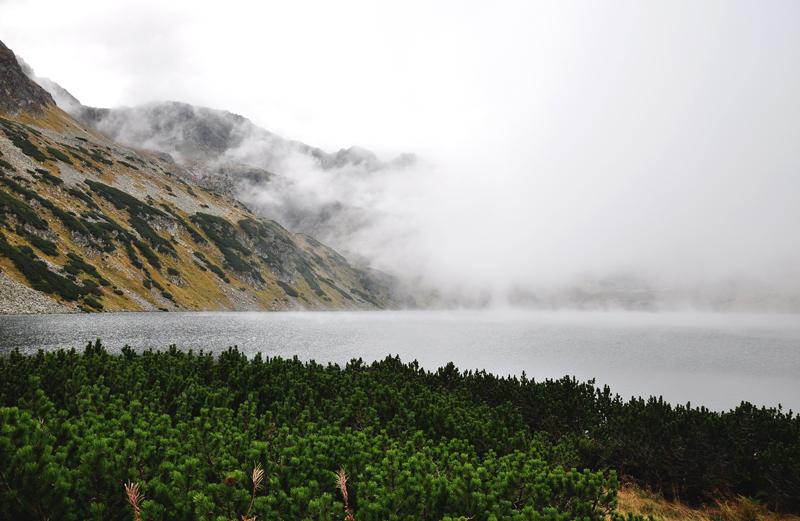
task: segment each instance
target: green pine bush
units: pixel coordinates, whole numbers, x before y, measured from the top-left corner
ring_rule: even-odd
[[[177,520],[256,519],[419,519],[643,521],[614,511],[620,476],[690,500],[732,494],[752,495],[788,511],[798,511],[797,479],[800,459],[797,417],[774,409],[761,409],[745,404],[726,414],[669,405],[655,399],[624,402],[605,389],[569,378],[536,382],[523,378],[499,378],[481,371],[460,372],[452,363],[432,373],[393,357],[369,364],[355,359],[345,366],[257,356],[250,359],[233,347],[219,354],[183,352],[173,346],[162,352],[125,347],[111,355],[98,340],[83,351],[62,350],[26,356],[15,350],[0,361],[0,519],[135,519],[130,494],[136,485],[135,503],[140,519]]]

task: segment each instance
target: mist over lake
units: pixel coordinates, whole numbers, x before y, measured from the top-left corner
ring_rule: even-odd
[[[623,398],[661,396],[670,403],[700,405],[715,410],[730,410],[745,401],[761,406],[800,410],[800,318],[796,315],[762,315],[691,313],[549,312],[505,311],[457,311],[294,313],[124,313],[96,315],[52,315],[0,316],[0,355],[6,355],[17,346],[24,353],[74,347],[80,351],[90,341],[100,337],[109,352],[117,352],[125,343],[140,351],[148,349],[163,350],[173,343],[182,350],[219,352],[235,345],[248,355],[276,356],[343,365],[355,357],[370,362],[397,354],[405,364],[414,360],[430,372],[452,361],[460,370],[483,370],[500,376],[524,374],[538,381],[571,375],[582,381],[595,378],[598,386],[607,385]]]

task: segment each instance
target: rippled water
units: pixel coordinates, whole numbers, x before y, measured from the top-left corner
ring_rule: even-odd
[[[452,360],[460,369],[482,369],[498,375],[519,375],[523,372],[537,380],[573,375],[582,381],[592,377],[623,397],[661,395],[672,403],[703,405],[714,410],[728,410],[745,400],[755,404],[800,411],[800,315],[746,315],[679,313],[476,311],[440,312],[403,312],[279,313],[132,313],[77,315],[0,316],[0,355],[18,346],[23,352],[85,346],[87,342],[99,337],[112,353],[127,343],[138,350],[163,348],[175,343],[179,348],[219,352],[234,344],[250,356],[260,351],[264,356],[298,357],[303,360],[343,364],[359,356],[367,362],[398,354],[405,363],[417,359],[422,367],[432,371]]]

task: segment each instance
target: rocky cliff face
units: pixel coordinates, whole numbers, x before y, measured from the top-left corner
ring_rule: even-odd
[[[14,115],[24,112],[35,114],[41,114],[48,105],[55,105],[53,98],[47,91],[37,84],[29,80],[20,66],[13,52],[0,41],[0,109],[4,114]]]
[[[0,92],[5,94],[0,109],[0,301],[0,313],[71,311],[350,309],[398,308],[414,304],[397,282],[376,271],[350,264],[344,257],[310,237],[289,232],[277,222],[255,215],[223,189],[218,191],[165,154],[127,148],[92,130],[56,107],[53,98],[26,76],[13,54],[0,43]],[[235,182],[239,174],[258,182],[270,180],[269,172],[237,172],[224,172]],[[222,126],[202,143],[222,142],[231,136]]]

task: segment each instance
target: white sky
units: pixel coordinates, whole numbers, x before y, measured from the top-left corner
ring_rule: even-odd
[[[400,2],[88,1],[0,0],[0,39],[42,75],[59,83],[85,104],[95,106],[133,105],[155,99],[176,100],[235,112],[272,131],[332,151],[358,144],[386,159],[412,151],[441,166],[436,179],[423,187],[433,193],[405,216],[428,225],[417,253],[437,269],[481,282],[542,277],[643,266],[696,274],[731,272],[763,273],[800,265],[800,3],[795,1],[533,2],[404,1]]]

